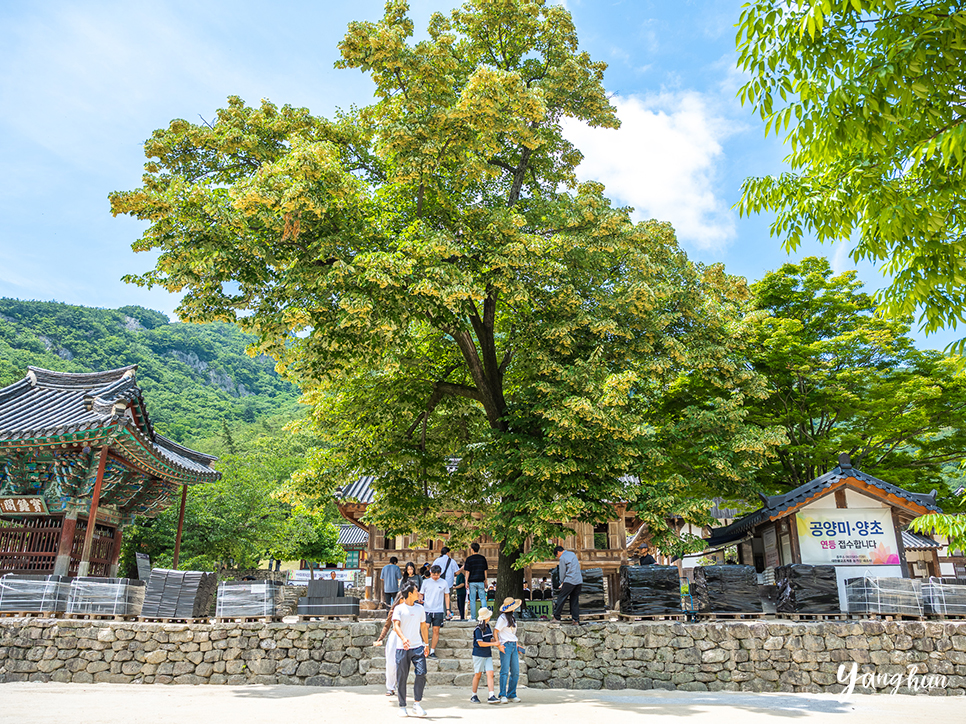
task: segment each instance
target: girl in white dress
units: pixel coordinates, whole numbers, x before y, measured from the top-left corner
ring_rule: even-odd
[[[386,671],[386,696],[392,696],[395,694],[396,684],[396,652],[399,643],[398,638],[392,626],[392,616],[395,609],[402,599],[398,595],[389,611],[381,633],[373,645],[380,646],[385,639]]]

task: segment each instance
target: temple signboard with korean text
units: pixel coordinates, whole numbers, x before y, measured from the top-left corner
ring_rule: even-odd
[[[797,515],[797,527],[802,563],[816,565],[899,565],[900,559],[891,509],[882,508],[850,509],[815,509],[799,511]]]
[[[42,496],[5,496],[0,498],[0,514],[7,515],[46,515],[50,513]]]

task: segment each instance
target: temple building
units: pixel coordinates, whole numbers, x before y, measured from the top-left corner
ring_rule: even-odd
[[[710,549],[734,547],[738,563],[752,565],[768,579],[777,567],[792,564],[830,565],[835,567],[841,601],[846,601],[845,581],[857,577],[905,578],[940,575],[938,558],[933,551],[940,546],[930,539],[905,530],[911,520],[924,514],[942,512],[936,502],[936,490],[926,494],[909,491],[856,469],[847,454],[841,454],[838,465],[827,473],[783,495],[761,496],[763,506],[723,527],[713,529],[707,540]],[[910,548],[917,552],[910,556]]]
[[[137,365],[107,371],[83,374],[55,372],[29,366],[25,379],[0,390],[0,575],[7,572],[88,576],[115,576],[117,571],[123,528],[137,516],[154,517],[180,497],[182,520],[187,486],[215,481],[221,474],[211,467],[216,458],[182,447],[154,431],[136,375]]]
[[[412,535],[387,536],[385,531],[363,521],[367,507],[374,501],[373,476],[366,475],[337,491],[335,501],[341,514],[360,531],[367,534],[367,548],[361,562],[367,577],[366,598],[381,600],[382,594],[381,569],[390,562],[390,557],[398,557],[400,567],[407,562],[417,563],[430,562],[439,557],[441,548],[448,543],[445,539],[430,541],[428,545],[420,545]],[[627,510],[623,503],[615,506],[615,517],[610,521],[597,525],[579,522],[571,522],[566,524],[573,532],[567,538],[557,541],[567,549],[576,552],[583,568],[601,568],[606,581],[610,608],[616,607],[619,591],[619,568],[628,563],[627,544],[627,529],[637,530],[641,524],[633,513]],[[499,543],[487,536],[481,536],[478,541],[489,565],[489,576],[491,580],[496,577],[499,559]],[[550,571],[558,565],[556,560],[540,561],[524,569],[525,581],[550,577]],[[451,554],[457,562],[464,561],[471,551],[454,549]]]

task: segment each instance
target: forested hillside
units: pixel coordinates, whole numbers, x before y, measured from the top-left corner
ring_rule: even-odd
[[[219,323],[197,324],[172,323],[164,314],[133,305],[114,310],[89,308],[53,302],[38,302],[1,298],[0,303],[0,388],[23,378],[28,365],[69,372],[86,372],[138,364],[137,380],[144,391],[152,421],[159,432],[185,444],[222,434],[226,423],[252,423],[267,417],[296,417],[298,389],[279,377],[270,358],[263,356],[252,358],[244,352],[252,339],[233,325]]]
[[[251,567],[268,557],[341,561],[341,550],[337,545],[338,530],[329,520],[338,516],[326,500],[284,500],[283,488],[317,443],[312,434],[290,434],[284,427],[305,412],[298,402],[299,389],[279,378],[269,357],[249,357],[245,351],[252,339],[234,326],[220,323],[192,324],[173,323],[162,313],[138,307],[99,309],[56,303],[0,299],[0,388],[23,378],[28,365],[71,372],[85,372],[138,364],[137,380],[143,389],[154,426],[160,433],[221,459],[214,466],[224,474],[219,482],[192,487],[186,508],[181,558],[182,568],[210,569],[219,564]],[[136,575],[134,552],[145,552],[157,566],[171,566],[179,507],[175,504],[153,519],[138,518],[125,532],[122,559],[125,575]]]

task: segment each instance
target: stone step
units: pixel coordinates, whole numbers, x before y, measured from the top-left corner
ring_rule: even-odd
[[[427,672],[427,686],[452,686],[469,689],[472,685],[473,673],[438,672]],[[385,685],[385,675],[383,671],[377,672],[370,671],[365,676],[366,684],[374,684]],[[528,677],[521,671],[519,682],[519,686],[528,686]],[[482,678],[479,686],[485,694],[486,688],[486,680]],[[410,687],[414,682],[414,675],[411,671],[408,681]],[[408,694],[412,694],[411,688]]]
[[[443,672],[473,672],[473,663],[471,660],[457,659],[439,659],[437,660],[427,659],[427,671],[430,672],[438,671]],[[373,659],[360,661],[360,672],[367,673],[371,671],[385,672],[385,659]],[[498,671],[501,667],[498,659],[494,659],[494,670]],[[521,672],[526,671],[526,665],[521,660],[520,665]]]

